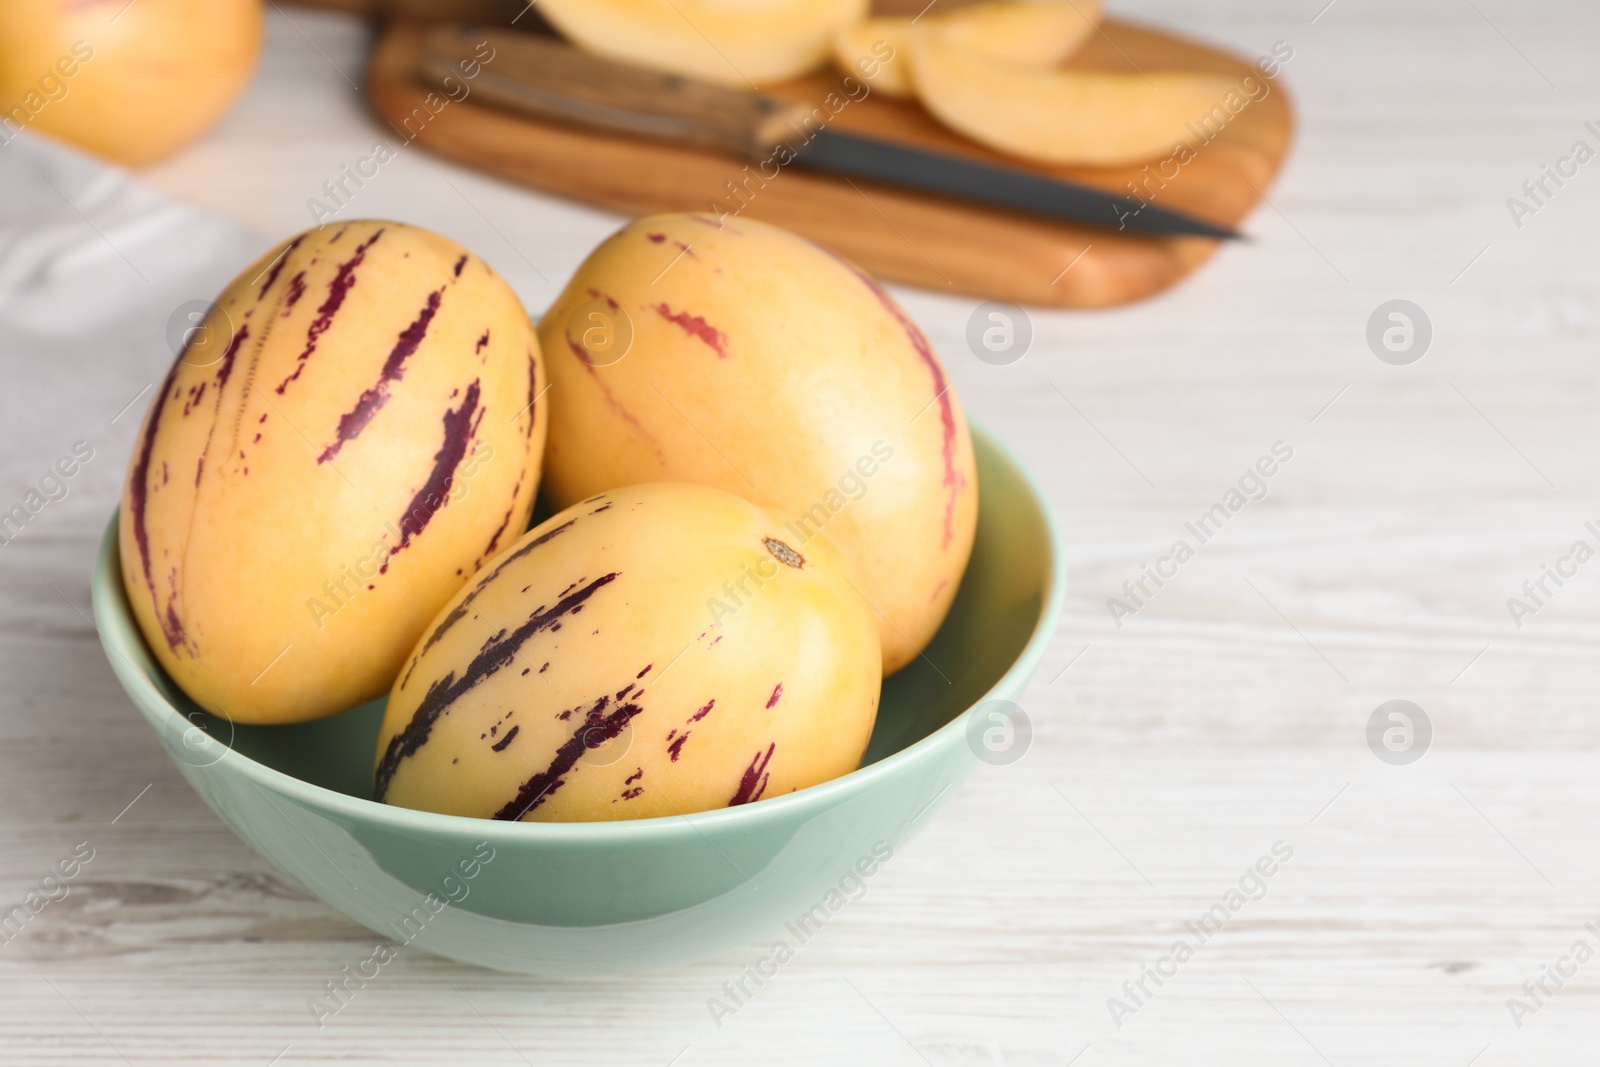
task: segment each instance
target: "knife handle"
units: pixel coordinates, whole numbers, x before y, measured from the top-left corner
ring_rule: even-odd
[[[804,103],[779,101],[765,95],[655,71],[593,55],[552,38],[517,32],[442,25],[426,34],[423,70],[425,80],[446,91],[467,84],[471,93],[492,104],[540,119],[717,151],[753,161],[766,158],[777,145],[803,133],[811,108]],[[463,73],[476,64],[477,76],[466,80]],[[484,43],[494,50],[487,58],[482,54]]]

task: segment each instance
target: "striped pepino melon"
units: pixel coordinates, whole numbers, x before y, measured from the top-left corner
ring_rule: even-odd
[[[857,768],[873,728],[881,680],[881,653],[873,620],[853,587],[846,560],[825,537],[814,538],[801,552],[786,544],[782,516],[718,489],[682,483],[656,483],[613,490],[576,504],[545,522],[490,564],[435,620],[391,692],[377,747],[375,797],[396,806],[511,821],[594,821],[674,815],[748,803],[826,781]]]
[[[223,290],[154,395],[132,457],[120,513],[119,541],[125,589],[142,632],[161,665],[198,704],[213,712],[244,723],[292,723],[326,716],[385,692],[428,622],[485,561],[522,534],[533,506],[546,430],[539,345],[516,294],[487,264],[443,236],[392,221],[356,221],[307,231],[268,253]]]
[[[913,661],[937,631],[954,600],[969,558],[976,530],[978,486],[969,430],[955,389],[931,344],[913,320],[872,277],[799,236],[753,220],[681,214],[638,218],[591,252],[538,327],[551,378],[551,438],[545,466],[546,494],[557,508],[621,485],[663,480],[709,484],[778,510],[796,542],[823,531],[845,554],[878,626],[886,675]]]

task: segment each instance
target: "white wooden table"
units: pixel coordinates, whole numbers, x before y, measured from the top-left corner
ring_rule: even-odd
[[[1596,784],[1600,563],[1588,563],[1518,629],[1506,604],[1600,519],[1600,375],[1596,369],[1600,162],[1586,165],[1518,229],[1506,201],[1600,125],[1599,11],[1577,2],[1341,0],[1191,5],[1144,0],[1121,9],[1259,55],[1283,39],[1295,50],[1283,73],[1303,120],[1289,167],[1239,245],[1169,296],[1116,312],[1033,314],[1033,349],[1009,367],[979,362],[963,341],[973,300],[915,291],[900,294],[939,346],[971,414],[997,430],[1033,466],[1066,530],[1072,576],[1065,622],[1024,703],[1036,736],[1020,763],[986,769],[736,1016],[714,1025],[706,1005],[761,945],[664,975],[573,983],[507,977],[406,953],[323,1030],[305,1006],[330,976],[370,952],[371,937],[268,868],[195,799],[116,686],[84,615],[91,556],[119,484],[137,419],[84,413],[95,375],[28,353],[30,389],[0,385],[0,442],[24,472],[90,438],[97,458],[0,556],[0,904],[10,908],[83,840],[95,850],[67,893],[0,948],[0,1062],[21,1064],[674,1063],[1472,1065],[1593,1062],[1600,1039],[1600,962],[1588,962],[1536,1000],[1522,989],[1582,942],[1600,949],[1600,785]],[[310,223],[305,201],[381,134],[356,94],[366,32],[352,21],[293,9],[273,12],[264,66],[245,101],[208,140],[142,176],[172,197],[234,220],[264,244]],[[486,179],[408,150],[359,194],[351,213],[394,216],[443,231],[482,251],[537,309],[617,219]],[[1116,627],[1106,605],[1280,439],[1294,456],[1136,615]],[[1293,855],[1184,962],[1136,1000],[1123,989],[1164,957],[1277,841]],[[1425,308],[1434,336],[1420,363],[1381,363],[1364,336],[1373,309],[1399,297]],[[1395,697],[1425,708],[1434,738],[1420,762],[1391,766],[1368,749],[1368,717]]]

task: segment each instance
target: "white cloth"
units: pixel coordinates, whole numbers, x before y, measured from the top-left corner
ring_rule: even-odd
[[[0,148],[0,513],[19,503],[79,440],[94,450],[93,457],[68,481],[69,493],[115,502],[131,445],[154,388],[175,356],[168,340],[168,319],[185,302],[209,300],[267,246],[230,223],[169,200],[124,171],[44,137],[25,133]]]

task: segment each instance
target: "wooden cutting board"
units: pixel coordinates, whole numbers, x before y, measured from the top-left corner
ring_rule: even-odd
[[[430,151],[534,188],[628,214],[732,211],[796,231],[886,278],[946,292],[1047,306],[1104,307],[1144,298],[1176,283],[1212,255],[1218,242],[1201,238],[1151,238],[1053,222],[860,180],[851,181],[790,166],[740,201],[727,186],[747,180],[743,163],[730,157],[529,119],[464,98],[430,114],[420,73],[424,26],[396,21],[381,36],[368,71],[371,105],[394,130]],[[1182,166],[1097,168],[1041,167],[1037,169],[1122,193],[1134,181],[1152,202],[1233,227],[1244,220],[1275,176],[1291,140],[1292,114],[1281,82],[1265,80],[1246,60],[1172,35],[1111,20],[1070,66],[1113,71],[1192,69],[1240,79],[1251,76],[1271,91],[1244,107]],[[834,127],[1019,165],[945,130],[917,105],[873,95],[844,107],[833,119]],[[768,89],[774,96],[818,101],[839,82],[835,72]]]

